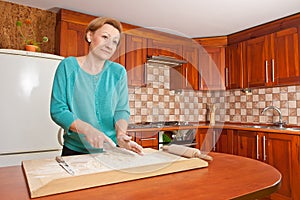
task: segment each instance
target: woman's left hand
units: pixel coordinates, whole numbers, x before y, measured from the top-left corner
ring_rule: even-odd
[[[132,138],[132,137],[125,134],[119,134],[117,137],[117,141],[119,146],[135,152],[141,155],[143,155],[143,147],[141,146],[135,142],[131,140]]]

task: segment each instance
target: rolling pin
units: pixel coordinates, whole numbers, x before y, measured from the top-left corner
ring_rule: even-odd
[[[173,154],[189,158],[200,158],[208,161],[212,161],[213,159],[212,157],[204,154],[201,154],[201,151],[198,149],[181,145],[171,144],[172,145],[168,145],[162,146],[162,148],[163,150]]]

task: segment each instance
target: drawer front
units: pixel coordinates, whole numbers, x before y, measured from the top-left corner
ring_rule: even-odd
[[[148,131],[146,132],[136,132],[135,135],[135,141],[143,147],[146,148],[151,148],[158,149],[158,133],[157,131],[153,132],[154,131],[148,132]]]

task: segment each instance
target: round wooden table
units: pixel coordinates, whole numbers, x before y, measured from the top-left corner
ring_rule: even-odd
[[[267,196],[274,192],[280,187],[281,175],[275,168],[262,162],[238,156],[216,153],[210,153],[214,160],[210,162],[208,167],[204,168],[147,178],[92,188],[71,192],[42,197],[36,199],[51,200],[56,200],[61,199],[68,200],[91,199],[114,199],[119,200],[126,199],[130,200],[135,199],[147,200],[145,199],[161,199],[165,200],[184,199],[210,200],[239,199],[254,199]],[[0,194],[2,200],[10,199],[26,200],[30,198],[24,174],[21,166],[15,166],[11,167],[4,167],[0,168]]]

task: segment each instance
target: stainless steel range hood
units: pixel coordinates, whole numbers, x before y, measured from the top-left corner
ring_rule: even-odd
[[[187,61],[178,59],[173,57],[166,56],[162,56],[160,55],[158,56],[152,56],[147,58],[147,63],[157,63],[166,65],[172,67],[178,66],[183,64],[187,63]]]

